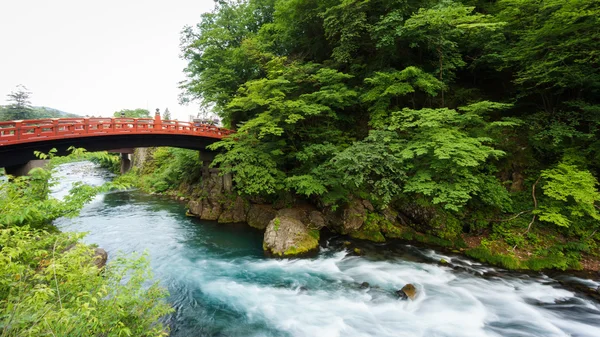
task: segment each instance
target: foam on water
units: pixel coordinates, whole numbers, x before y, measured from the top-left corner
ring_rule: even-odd
[[[532,305],[530,299],[540,303],[551,303],[575,297],[574,293],[539,283],[534,280],[513,279],[500,281],[477,278],[467,273],[456,274],[449,268],[432,265],[396,261],[372,262],[359,257],[346,257],[339,253],[334,256],[300,260],[269,260],[227,265],[224,261],[221,266],[226,269],[245,268],[268,274],[277,273],[283,268],[289,273],[305,277],[305,283],[300,285],[309,289],[300,291],[295,287],[284,288],[254,283],[250,280],[243,280],[224,277],[205,282],[200,280],[197,285],[204,294],[220,301],[234,310],[245,313],[246,320],[250,323],[261,321],[291,336],[600,336],[600,327],[566,320],[538,305]],[[419,295],[415,301],[399,301],[392,292],[408,282],[416,284]],[[338,286],[326,290],[310,288],[311,278],[326,278]],[[371,283],[371,289],[364,290],[355,285],[365,281]]]

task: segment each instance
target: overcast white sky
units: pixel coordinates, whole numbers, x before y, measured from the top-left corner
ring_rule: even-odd
[[[185,25],[193,25],[199,22],[201,13],[209,11],[215,6],[213,0],[109,0],[97,1],[75,0],[0,0],[0,105],[6,104],[5,96],[19,84],[23,84],[33,93],[31,101],[34,106],[46,106],[81,115],[109,116],[115,111],[123,109],[148,108],[151,112],[158,108],[164,110],[167,106],[175,119],[186,120],[189,114],[195,114],[198,109],[196,104],[185,107],[178,104],[178,82],[184,79],[183,69],[187,64],[179,58],[179,42],[180,32]]]

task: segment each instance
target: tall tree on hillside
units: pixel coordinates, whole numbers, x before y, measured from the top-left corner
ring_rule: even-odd
[[[171,120],[171,116],[170,112],[168,108],[165,108],[164,112],[163,113],[162,119],[165,120]]]
[[[32,93],[23,85],[19,84],[14,91],[11,91],[11,93],[7,94],[7,100],[9,104],[6,110],[6,114],[8,115],[8,119],[27,119],[32,118],[33,108],[32,110],[30,98]]]

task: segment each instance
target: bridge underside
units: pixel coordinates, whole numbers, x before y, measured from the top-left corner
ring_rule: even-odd
[[[37,159],[34,154],[34,150],[46,153],[55,147],[58,151],[58,155],[64,155],[68,154],[67,149],[72,146],[78,148],[84,148],[89,152],[110,150],[124,148],[151,147],[160,147],[165,146],[183,148],[198,150],[205,150],[207,146],[220,140],[220,139],[190,135],[164,134],[130,134],[126,135],[109,135],[68,138],[10,145],[0,146],[0,167],[10,168],[24,165],[31,160]]]

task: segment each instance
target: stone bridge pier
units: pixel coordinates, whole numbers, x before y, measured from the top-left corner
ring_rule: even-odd
[[[209,167],[216,155],[216,152],[203,151],[199,151],[199,156],[202,163],[202,177],[203,181],[210,181],[221,180],[216,184],[220,186],[221,192],[231,192],[233,187],[232,174],[226,174],[221,176],[219,169]]]
[[[28,174],[32,169],[37,168],[43,168],[48,164],[49,160],[38,159],[34,160],[29,160],[26,164],[7,167],[5,169],[6,174],[11,175],[16,177],[19,176],[24,176]]]

